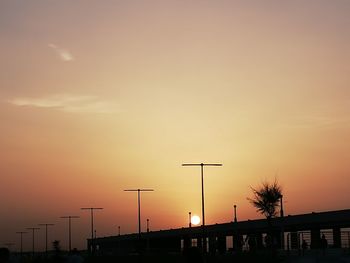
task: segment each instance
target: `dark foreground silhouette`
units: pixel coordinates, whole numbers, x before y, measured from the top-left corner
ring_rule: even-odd
[[[198,248],[192,247],[180,254],[156,253],[158,254],[146,254],[114,255],[97,255],[91,256],[86,251],[80,252],[75,250],[70,253],[64,253],[56,254],[52,253],[48,255],[37,253],[34,257],[30,254],[22,254],[10,253],[7,248],[0,248],[0,263],[60,263],[117,263],[141,263],[139,262],[161,263],[233,263],[231,262],[244,263],[256,262],[263,263],[285,262],[294,263],[303,263],[314,262],[331,263],[350,262],[350,253],[349,249],[337,250],[326,250],[325,253],[322,249],[316,250],[307,250],[304,254],[296,252],[295,254],[289,254],[285,252],[271,251],[264,250],[251,252],[229,253],[211,255],[209,254],[203,255]]]

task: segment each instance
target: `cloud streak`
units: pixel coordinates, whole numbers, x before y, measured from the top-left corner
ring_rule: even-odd
[[[23,106],[41,108],[49,108],[58,110],[66,112],[77,113],[115,113],[120,112],[118,106],[114,103],[108,101],[102,100],[95,96],[81,95],[74,95],[64,94],[62,95],[54,95],[45,97],[37,98],[20,97],[9,100],[9,103],[16,106]]]
[[[74,58],[73,56],[68,50],[61,48],[54,44],[53,45],[52,43],[48,44],[48,48],[49,47],[55,51],[55,52],[62,61],[69,62],[74,60]]]

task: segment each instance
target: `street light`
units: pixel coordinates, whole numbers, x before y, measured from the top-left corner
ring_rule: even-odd
[[[78,216],[73,216],[69,215],[71,216],[62,216],[59,218],[68,219],[69,229],[68,228],[69,239],[68,237],[69,241],[69,252],[71,252],[71,219],[74,218],[72,219],[77,218],[81,218]]]
[[[283,202],[283,195],[280,195],[280,217],[284,217]]]
[[[204,166],[222,166],[222,164],[214,163],[184,163],[186,164],[182,164],[182,166],[200,166],[201,168],[201,185],[202,203],[202,232],[203,238],[202,236],[203,242],[203,252],[206,253],[206,239],[204,231],[205,231],[205,221],[204,196],[204,181],[203,174]]]
[[[237,210],[236,212],[237,207],[238,206],[234,205],[234,221],[236,224],[237,220]]]
[[[104,208],[94,207],[89,207],[87,208],[81,208],[81,210],[90,210],[91,214],[91,245],[92,249],[91,252],[93,253],[95,248],[94,247],[94,228],[93,211],[96,210],[101,210]]]
[[[45,239],[46,241],[45,252],[47,255],[48,251],[48,226],[54,226],[54,224],[50,224],[46,223],[44,224],[37,224],[40,226],[45,226],[45,231],[46,229],[45,235],[46,239]]]
[[[31,228],[27,228],[28,230],[32,230],[32,254],[34,257],[35,249],[35,230],[39,230],[41,228],[33,227]]]
[[[140,192],[146,192],[155,191],[152,189],[127,189],[123,191],[137,192],[138,194],[138,227],[139,239],[141,239],[141,210],[140,205],[141,207],[140,200]]]
[[[20,231],[15,233],[20,234],[20,251],[22,257],[23,251],[23,234],[25,234],[28,232]]]

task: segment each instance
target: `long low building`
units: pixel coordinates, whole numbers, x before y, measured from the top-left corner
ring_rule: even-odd
[[[250,220],[218,224],[195,227],[191,227],[147,232],[140,234],[131,234],[98,238],[92,240],[88,239],[88,248],[92,249],[93,247],[103,253],[130,253],[142,250],[153,251],[160,251],[176,253],[180,253],[182,250],[192,246],[202,247],[203,243],[206,244],[206,251],[213,253],[223,253],[229,250],[233,251],[259,249],[271,245],[281,249],[299,249],[304,239],[310,249],[320,248],[321,244],[321,237],[327,240],[328,246],[336,248],[345,247],[349,247],[350,239],[350,209],[343,210],[294,215],[290,215],[283,217],[273,218],[269,223],[267,219]],[[205,235],[207,242],[202,242]]]

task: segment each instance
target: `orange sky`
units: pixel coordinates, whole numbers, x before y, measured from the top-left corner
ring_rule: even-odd
[[[350,158],[350,49],[350,2],[345,0],[279,1],[275,0],[229,1],[177,1],[149,0],[129,1],[51,0],[26,1],[12,0],[0,2],[0,166],[2,211],[0,225],[0,244],[19,241],[15,232],[42,223],[55,223],[50,236],[61,241],[64,248],[67,243],[67,222],[58,217],[66,215],[80,215],[81,219],[73,220],[73,245],[83,248],[90,233],[88,213],[78,209],[85,206],[98,206],[106,209],[96,212],[97,236],[114,235],[119,224],[123,233],[137,232],[137,203],[136,194],[122,192],[127,188],[154,188],[155,192],[142,194],[142,216],[145,230],[146,218],[150,218],[152,230],[186,226],[188,212],[201,214],[200,168],[180,167],[183,162],[221,162],[224,167],[210,167],[205,170],[206,219],[207,224],[232,221],[233,204],[238,204],[238,219],[261,218],[246,199],[251,195],[250,186],[258,186],[262,181],[278,179],[284,190],[286,214],[292,214],[349,208]],[[44,249],[44,230],[38,233],[37,247]],[[30,236],[26,236],[25,250],[31,248]]]

